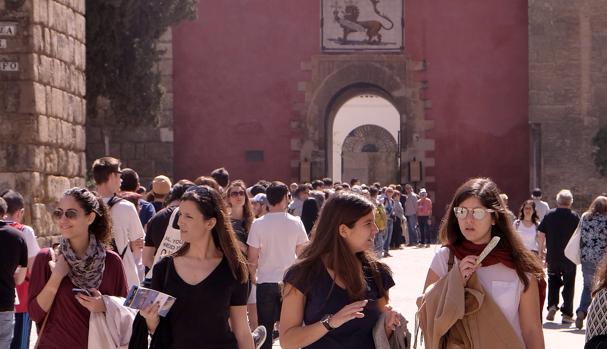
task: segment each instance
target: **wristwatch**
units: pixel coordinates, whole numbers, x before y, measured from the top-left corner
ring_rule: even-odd
[[[323,316],[320,321],[323,326],[329,331],[331,331],[335,329],[335,328],[331,326],[329,322],[332,316],[332,314],[327,314]]]

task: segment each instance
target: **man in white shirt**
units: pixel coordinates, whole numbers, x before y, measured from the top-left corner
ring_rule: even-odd
[[[269,205],[269,212],[254,221],[249,232],[248,241],[248,258],[252,282],[257,284],[257,311],[259,323],[264,326],[270,335],[273,330],[275,322],[279,319],[281,307],[281,293],[280,284],[283,279],[285,271],[293,264],[308,240],[304,225],[299,217],[292,216],[286,212],[288,204],[288,188],[283,182],[274,182],[266,189],[266,194]],[[272,338],[269,334],[261,349],[272,349]]]
[[[536,213],[540,221],[542,220],[545,215],[550,209],[550,208],[547,202],[541,200],[542,196],[542,192],[540,188],[536,188],[532,191],[531,196],[535,204],[535,207]]]
[[[143,275],[142,253],[143,245],[143,239],[145,234],[135,207],[131,202],[121,199],[115,195],[120,191],[121,177],[121,162],[117,159],[110,157],[103,157],[94,161],[92,168],[93,176],[97,186],[98,193],[110,207],[110,212],[112,220],[113,242],[113,247],[122,259],[123,264],[129,288],[134,285],[139,285]]]

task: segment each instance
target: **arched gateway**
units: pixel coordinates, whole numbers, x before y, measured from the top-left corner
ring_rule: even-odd
[[[412,78],[415,72],[410,69],[408,60],[401,55],[364,55],[330,56],[315,56],[311,65],[314,79],[307,84],[305,119],[305,136],[300,154],[300,180],[306,180],[328,176],[335,176],[331,165],[335,160],[331,149],[333,142],[333,127],[337,113],[346,102],[357,96],[368,94],[378,96],[388,101],[397,110],[400,120],[401,142],[395,150],[395,158],[399,158],[400,168],[396,168],[396,174],[391,181],[399,183],[408,181],[408,171],[405,170],[409,160],[415,157],[419,159],[424,158],[426,148],[419,147],[419,140],[425,126],[423,119],[423,104],[419,97],[421,88]],[[368,123],[374,124],[371,118]]]

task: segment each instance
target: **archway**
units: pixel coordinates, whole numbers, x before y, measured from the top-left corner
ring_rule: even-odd
[[[341,158],[341,178],[347,181],[353,178],[357,178],[362,183],[369,183],[379,182],[383,184],[396,183],[398,172],[398,161],[397,154],[398,148],[397,141],[387,129],[374,125],[365,125],[355,128],[345,139],[342,147]]]
[[[334,111],[332,122],[327,128],[331,132],[328,138],[330,142],[329,147],[330,174],[335,181],[348,181],[354,177],[366,183],[378,181],[385,184],[398,182],[399,175],[398,150],[401,122],[400,113],[386,98],[373,94],[358,94],[348,99]]]

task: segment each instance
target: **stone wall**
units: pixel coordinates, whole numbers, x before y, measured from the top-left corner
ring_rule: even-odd
[[[85,99],[85,0],[27,0],[23,1],[0,1],[0,190],[12,188],[22,193],[26,200],[26,223],[33,225],[42,246],[48,246],[56,237],[57,231],[51,219],[50,213],[63,192],[70,187],[84,185],[85,162]]]
[[[164,90],[164,94],[161,105],[161,111],[158,117],[158,126],[143,125],[139,127],[126,129],[114,128],[109,128],[109,152],[107,152],[101,127],[97,122],[90,122],[86,125],[87,143],[87,149],[86,153],[88,168],[96,158],[108,155],[121,159],[123,166],[132,168],[138,172],[142,185],[148,185],[156,175],[163,174],[172,178],[173,174],[173,61],[172,32],[170,29],[159,39],[158,46],[164,53],[157,67],[161,73],[161,83]]]
[[[529,119],[539,138],[540,156],[536,170],[539,174],[537,182],[533,183],[533,165],[532,170],[532,184],[541,186],[549,202],[553,207],[555,194],[562,188],[570,188],[574,195],[574,206],[584,211],[594,196],[607,191],[607,178],[600,178],[592,159],[593,148],[591,141],[598,129],[607,123],[607,2],[600,0],[529,0]]]

